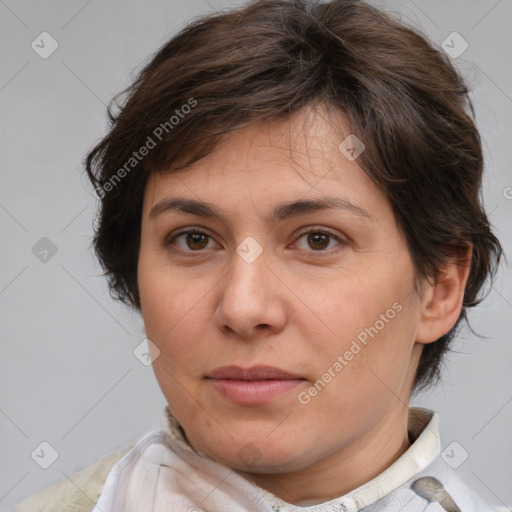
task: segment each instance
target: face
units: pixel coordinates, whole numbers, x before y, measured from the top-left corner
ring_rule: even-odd
[[[413,267],[406,242],[398,228],[389,201],[355,161],[349,160],[337,147],[351,131],[339,113],[335,120],[324,112],[303,111],[290,118],[252,126],[228,134],[216,151],[180,173],[152,174],[144,195],[138,275],[142,314],[147,336],[161,351],[153,364],[156,377],[174,415],[179,420],[191,444],[199,451],[238,470],[255,475],[292,473],[330,462],[343,455],[343,460],[355,460],[380,442],[383,450],[398,436],[397,449],[403,441],[404,423],[415,368],[419,354],[415,338],[422,305],[413,291]]]

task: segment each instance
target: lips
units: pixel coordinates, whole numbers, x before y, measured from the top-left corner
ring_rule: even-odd
[[[208,374],[207,378],[234,380],[245,380],[250,381],[275,379],[280,380],[303,379],[300,375],[289,373],[276,367],[264,366],[256,366],[246,369],[236,366],[225,366],[217,369]]]
[[[256,366],[246,369],[235,366],[226,366],[218,368],[207,375],[207,380],[215,391],[230,402],[240,405],[261,405],[269,402],[303,384],[305,380],[299,375],[287,372],[279,368],[266,366]]]

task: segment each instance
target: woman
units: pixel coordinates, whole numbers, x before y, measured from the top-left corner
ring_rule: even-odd
[[[441,363],[468,308],[479,303],[481,287],[500,261],[501,249],[479,200],[482,172],[482,151],[465,84],[448,59],[421,36],[366,3],[336,0],[324,4],[303,1],[263,0],[193,22],[161,48],[129,89],[119,112],[111,112],[112,129],[87,157],[86,169],[101,201],[94,245],[115,296],[142,313],[155,374],[167,402],[161,427],[122,452],[105,458],[76,476],[74,486],[62,483],[22,504],[15,510],[174,511],[476,511],[500,509],[486,504],[462,482],[441,455],[437,413],[408,406],[412,392],[436,384]]]

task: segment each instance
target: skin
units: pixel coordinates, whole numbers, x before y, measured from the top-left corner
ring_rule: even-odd
[[[307,108],[287,118],[258,124],[227,134],[215,151],[180,173],[151,174],[144,195],[138,275],[142,314],[147,337],[161,350],[153,365],[159,385],[192,446],[290,503],[320,502],[343,495],[378,475],[408,449],[407,414],[413,379],[423,344],[435,341],[452,327],[459,316],[468,267],[447,266],[435,286],[425,282],[420,296],[413,289],[414,270],[407,244],[395,221],[390,202],[355,161],[351,163],[337,148],[351,130],[341,114]],[[299,386],[262,405],[234,405],[216,391],[205,376],[214,369],[226,365],[250,366],[267,364],[304,377]],[[298,393],[307,391],[349,348],[360,332],[371,326],[397,302],[402,308],[307,405],[298,401]],[[345,209],[309,212],[277,222],[264,219],[274,205],[299,199],[315,199],[326,195],[340,197],[367,211],[371,220]],[[150,218],[150,210],[164,199],[180,197],[209,202],[223,211],[227,221],[171,211]],[[254,238],[264,251],[250,264],[235,249],[248,237]],[[187,234],[174,238],[179,229],[200,228],[207,236],[187,240]],[[238,452],[254,450],[250,466]],[[309,228],[316,228],[317,239],[303,234]],[[318,239],[327,230],[334,235]]]

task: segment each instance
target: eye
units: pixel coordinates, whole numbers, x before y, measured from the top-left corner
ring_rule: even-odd
[[[209,243],[214,240],[210,235],[199,229],[195,228],[179,232],[169,237],[165,244],[167,246],[175,245],[181,251],[187,253],[195,252],[197,253],[209,248]],[[343,246],[347,243],[335,234],[323,228],[311,228],[299,235],[298,240],[305,239],[306,247],[301,247],[299,243],[295,242],[294,245],[300,249],[310,252],[338,252],[336,251],[326,251],[333,246],[333,241],[338,242],[334,246]]]
[[[208,248],[208,242],[212,240],[212,237],[206,233],[198,229],[190,229],[176,234],[168,239],[165,245],[176,245],[182,252],[199,252],[203,249]],[[181,240],[181,244],[176,242]]]
[[[327,252],[326,249],[329,249],[333,239],[337,241],[339,246],[344,246],[345,242],[338,236],[328,230],[317,228],[312,228],[300,235],[298,240],[305,238],[307,246],[314,252]],[[299,249],[310,250],[306,247],[299,247]],[[296,241],[294,245],[298,245]]]

